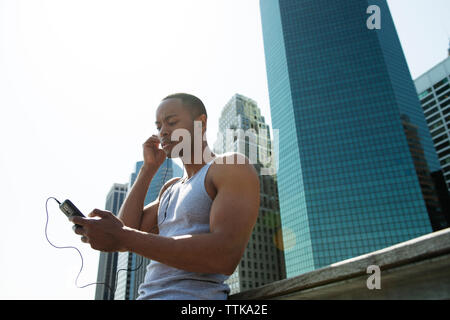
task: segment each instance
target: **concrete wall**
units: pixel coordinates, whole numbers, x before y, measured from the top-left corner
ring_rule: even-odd
[[[340,262],[296,277],[275,282],[267,285],[230,296],[230,299],[277,299],[281,300],[292,299],[450,299],[450,228],[442,230],[364,255]],[[372,270],[367,271],[369,266],[379,266],[378,276],[380,288],[369,289],[367,285],[372,286],[377,284],[375,280],[377,274]]]

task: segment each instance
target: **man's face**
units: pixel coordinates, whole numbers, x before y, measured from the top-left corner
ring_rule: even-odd
[[[156,111],[156,122],[155,122],[158,132],[161,144],[161,146],[166,153],[166,155],[170,158],[174,156],[183,156],[182,151],[178,154],[173,155],[171,151],[174,147],[184,139],[185,135],[180,139],[173,139],[177,141],[171,141],[172,133],[177,129],[183,129],[188,131],[191,140],[189,144],[192,149],[194,142],[194,120],[188,108],[183,107],[181,99],[174,98],[172,99],[168,99],[161,102]],[[194,119],[200,121],[202,116],[197,119]]]

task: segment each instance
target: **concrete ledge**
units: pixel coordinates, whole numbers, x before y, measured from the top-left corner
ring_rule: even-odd
[[[339,262],[323,268],[292,278],[279,281],[257,288],[231,295],[230,299],[248,300],[255,299],[278,299],[282,300],[291,299],[450,299],[450,228],[442,230],[367,254]],[[369,265],[378,265],[381,271],[381,289],[367,289],[367,280],[371,274],[366,273]]]

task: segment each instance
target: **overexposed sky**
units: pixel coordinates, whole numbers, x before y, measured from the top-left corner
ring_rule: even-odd
[[[80,0],[76,1],[60,0],[0,0],[0,192],[0,204],[3,226],[0,236],[0,299],[94,299],[95,286],[80,290],[73,285],[81,260],[75,250],[56,250],[47,243],[44,236],[45,216],[45,201],[50,195],[62,200],[69,198],[87,215],[94,208],[104,209],[106,195],[113,183],[127,183],[134,164],[142,158],[141,144],[155,131],[154,114],[155,108],[163,97],[174,92],[193,93],[202,99],[208,110],[208,142],[214,144],[221,109],[234,93],[240,93],[257,101],[266,120],[270,125],[270,114],[258,0],[158,0],[146,1]],[[389,3],[413,78],[418,76],[445,58],[450,34],[450,2],[446,0],[390,0]],[[98,253],[80,241],[55,203],[50,202],[49,238],[58,245],[77,245],[84,255],[84,269],[79,280],[80,286],[97,280]]]

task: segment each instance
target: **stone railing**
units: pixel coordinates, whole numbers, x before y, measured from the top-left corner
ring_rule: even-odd
[[[272,299],[284,300],[295,299],[450,299],[450,227],[390,247],[336,263],[326,267],[291,278],[279,281],[232,295],[228,298],[233,300]]]

